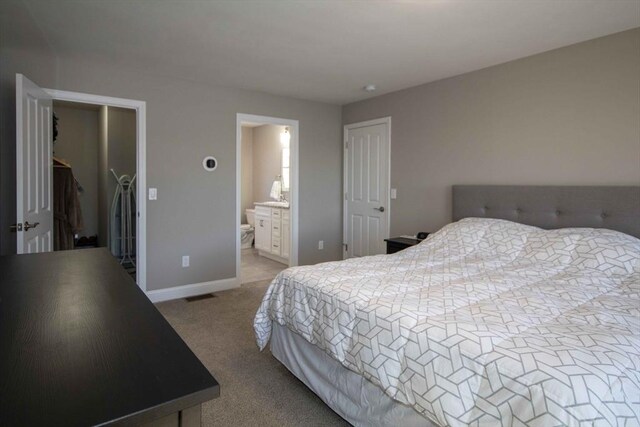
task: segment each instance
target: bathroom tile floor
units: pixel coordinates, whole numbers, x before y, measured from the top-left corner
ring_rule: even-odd
[[[241,283],[249,283],[264,280],[272,279],[281,271],[287,268],[286,265],[258,255],[258,251],[254,247],[249,249],[242,249],[241,254]]]

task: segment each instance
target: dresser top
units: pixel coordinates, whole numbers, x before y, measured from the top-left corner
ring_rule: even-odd
[[[92,425],[115,422],[138,424],[202,403],[219,395],[218,383],[124,270],[105,248],[0,257],[0,425]]]

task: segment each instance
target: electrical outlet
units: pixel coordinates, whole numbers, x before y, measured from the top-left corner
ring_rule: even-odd
[[[157,188],[149,188],[148,193],[149,193],[148,196],[149,200],[157,200]]]
[[[182,255],[182,267],[189,267],[190,263],[190,257],[188,255],[184,255],[183,257]]]
[[[319,250],[323,250],[324,248],[324,241],[322,240],[321,239],[318,243],[318,248]]]
[[[394,200],[397,198],[397,189],[395,188],[391,188],[390,193],[390,198]]]

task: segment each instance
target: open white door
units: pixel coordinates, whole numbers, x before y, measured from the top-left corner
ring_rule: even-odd
[[[16,174],[17,188],[16,192],[17,214],[17,223],[14,227],[17,234],[17,254],[44,252],[52,251],[53,245],[52,170],[52,99],[46,92],[21,74],[16,74],[16,81]]]
[[[386,252],[384,239],[389,237],[389,206],[390,118],[384,118],[345,126],[345,180],[344,229],[345,258],[382,254]]]

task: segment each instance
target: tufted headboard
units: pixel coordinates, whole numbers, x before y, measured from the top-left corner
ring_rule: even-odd
[[[491,185],[454,185],[453,190],[453,221],[468,217],[482,217],[504,219],[548,229],[571,227],[605,228],[619,231],[640,238],[640,186],[525,186]]]

